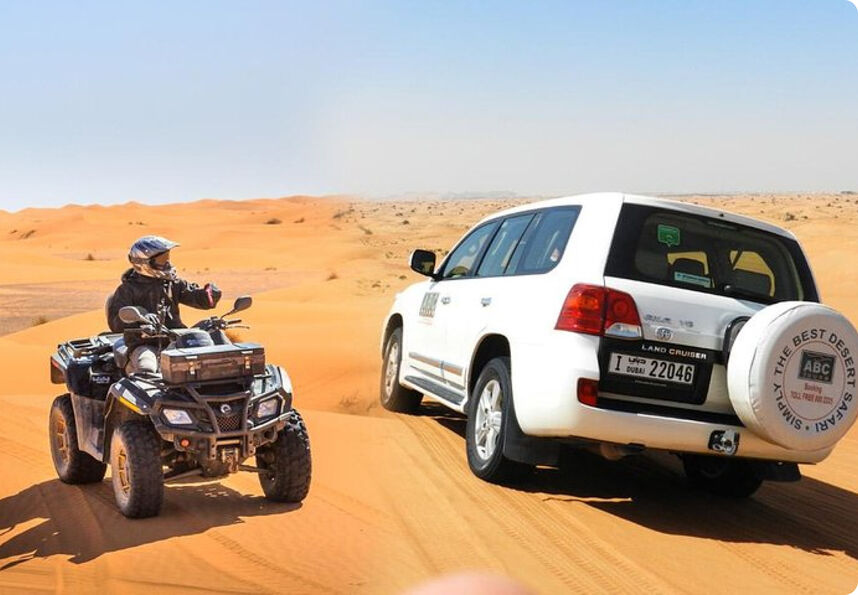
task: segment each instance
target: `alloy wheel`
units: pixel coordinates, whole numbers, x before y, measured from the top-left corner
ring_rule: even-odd
[[[386,396],[390,397],[394,389],[398,374],[400,348],[399,343],[394,342],[390,347],[386,364],[385,375],[385,392]]]
[[[503,398],[501,385],[497,379],[492,379],[486,384],[481,393],[477,404],[475,422],[475,444],[477,453],[482,460],[489,460],[496,450],[501,429],[503,416],[502,411]]]

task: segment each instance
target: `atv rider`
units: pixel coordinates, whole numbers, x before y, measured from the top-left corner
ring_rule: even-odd
[[[147,338],[136,332],[126,332],[139,324],[125,324],[119,317],[119,310],[125,306],[136,306],[145,310],[147,319],[157,327],[161,321],[167,328],[186,328],[180,317],[179,303],[201,309],[213,309],[221,298],[221,291],[211,282],[202,287],[178,278],[176,270],[170,262],[170,250],[179,244],[158,236],[151,235],[139,238],[130,248],[128,258],[132,265],[122,276],[122,283],[108,300],[107,313],[109,329],[114,332],[123,332],[129,355],[126,371],[130,373],[148,372],[157,373],[159,349],[165,346],[160,338]]]

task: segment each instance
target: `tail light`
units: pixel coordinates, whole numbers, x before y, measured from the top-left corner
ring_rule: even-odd
[[[598,335],[602,333],[604,321],[605,288],[591,285],[578,284],[572,287],[567,296],[556,325],[555,329]]]
[[[577,393],[577,397],[579,402],[586,405],[594,406],[598,406],[598,381],[590,379],[581,378],[578,380]]]
[[[629,294],[606,288],[607,303],[604,330],[604,335],[620,338],[631,339],[638,339],[642,337],[641,322],[634,299]]]
[[[627,339],[638,339],[642,337],[641,322],[634,299],[629,294],[601,286],[582,284],[576,284],[569,292],[564,303],[556,325],[556,329],[595,335]]]

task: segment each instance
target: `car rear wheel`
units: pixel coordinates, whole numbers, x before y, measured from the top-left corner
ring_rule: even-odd
[[[158,515],[162,506],[164,494],[164,482],[161,458],[161,439],[147,420],[131,420],[123,423],[114,431],[111,442],[110,462],[115,500],[122,514],[131,518],[144,518]]]
[[[52,459],[57,473],[61,481],[71,484],[82,484],[100,482],[105,475],[106,465],[78,448],[75,419],[70,396],[66,394],[57,397],[52,404],[49,421],[49,433]]]
[[[522,480],[533,472],[534,466],[507,459],[503,453],[506,417],[510,414],[512,405],[512,389],[510,371],[510,361],[508,357],[499,357],[489,361],[482,370],[475,386],[468,409],[468,418],[466,428],[466,447],[469,466],[474,474],[484,480],[494,483],[512,483]]]
[[[388,410],[403,413],[414,413],[419,409],[423,396],[418,392],[402,386],[399,382],[399,375],[402,357],[402,340],[403,332],[401,326],[392,332],[385,346],[380,385],[380,400],[383,407]]]
[[[753,495],[763,483],[751,462],[747,460],[716,456],[686,455],[683,459],[683,464],[686,475],[691,485],[717,495],[735,498],[745,498]]]

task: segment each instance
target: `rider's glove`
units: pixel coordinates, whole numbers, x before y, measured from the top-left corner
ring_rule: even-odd
[[[160,320],[157,314],[149,313],[144,316],[148,324],[156,328],[160,327]]]
[[[215,307],[220,298],[222,294],[221,290],[213,283],[210,282],[205,285],[204,288],[208,299],[209,307]]]

